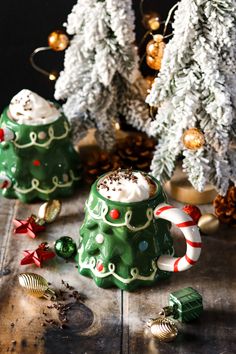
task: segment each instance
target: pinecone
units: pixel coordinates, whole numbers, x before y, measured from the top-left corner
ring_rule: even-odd
[[[108,152],[100,151],[94,151],[92,155],[89,160],[85,163],[85,180],[88,184],[92,184],[98,177],[107,172],[111,171],[120,167],[120,161],[119,157],[114,154],[109,154]]]
[[[133,170],[140,170],[148,172],[150,168],[151,161],[153,157],[154,150],[156,143],[155,139],[149,137],[145,134],[138,133],[133,136],[129,136],[123,141],[117,144],[116,153],[120,157],[121,163],[121,168],[133,168]]]
[[[228,189],[226,196],[224,197],[220,195],[217,196],[214,201],[213,204],[215,208],[215,213],[216,215],[222,223],[229,224],[235,226],[236,226],[236,187],[232,186]]]

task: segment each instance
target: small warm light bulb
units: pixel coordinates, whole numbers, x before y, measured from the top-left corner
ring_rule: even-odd
[[[57,78],[57,73],[53,72],[49,74],[49,80],[51,81],[55,81]]]
[[[115,123],[115,128],[116,130],[120,130],[120,123],[118,122]]]
[[[48,37],[48,43],[52,50],[57,51],[62,51],[66,49],[68,47],[69,43],[69,39],[67,35],[67,34],[60,30],[56,30],[52,32],[51,32]]]

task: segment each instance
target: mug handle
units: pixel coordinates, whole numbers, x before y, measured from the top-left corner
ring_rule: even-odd
[[[183,232],[186,242],[187,249],[186,250],[186,254],[182,257],[175,257],[168,255],[163,255],[159,257],[157,261],[157,265],[160,270],[172,272],[179,272],[184,271],[190,268],[195,265],[199,258],[201,253],[201,249],[202,245],[200,233],[198,227],[190,216],[181,210],[170,205],[164,203],[159,205],[155,208],[154,213],[154,217],[157,219],[163,219],[169,221],[173,223]]]

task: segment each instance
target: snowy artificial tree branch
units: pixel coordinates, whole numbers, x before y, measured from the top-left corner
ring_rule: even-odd
[[[134,22],[134,16],[131,0],[118,1],[114,0],[78,0],[71,13],[68,17],[67,32],[73,36],[70,45],[65,54],[64,68],[56,84],[55,98],[67,100],[64,106],[65,113],[71,122],[75,135],[80,139],[80,132],[84,132],[89,127],[96,127],[100,146],[110,149],[114,146],[115,138],[114,123],[123,113],[128,123],[142,130],[146,130],[149,123],[148,109],[145,103],[145,90],[142,85],[144,81],[139,71],[139,59],[135,45]]]
[[[197,190],[203,191],[207,182],[211,182],[221,194],[225,194],[230,182],[236,182],[236,164],[232,162],[236,157],[236,151],[231,147],[231,143],[235,138],[235,133],[236,111],[236,2],[232,0],[181,0],[175,14],[174,29],[174,36],[166,47],[161,70],[153,85],[147,101],[151,106],[158,107],[158,112],[150,127],[150,131],[155,136],[160,138],[151,167],[153,174],[158,178],[162,180],[170,179],[174,171],[176,160],[180,153],[184,155],[183,167],[187,174],[190,181]],[[189,151],[183,145],[181,137],[186,130],[193,127],[201,129],[204,134],[206,143],[202,149],[195,151]]]

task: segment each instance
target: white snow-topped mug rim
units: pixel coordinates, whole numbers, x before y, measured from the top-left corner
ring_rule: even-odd
[[[47,102],[49,102],[54,106],[56,106],[57,110],[57,114],[50,116],[46,118],[40,118],[36,120],[30,120],[26,118],[22,118],[18,120],[14,119],[11,114],[8,105],[6,112],[7,116],[11,122],[12,122],[17,125],[30,127],[45,126],[55,122],[60,119],[63,115],[63,113],[62,108],[58,105],[50,101]]]

